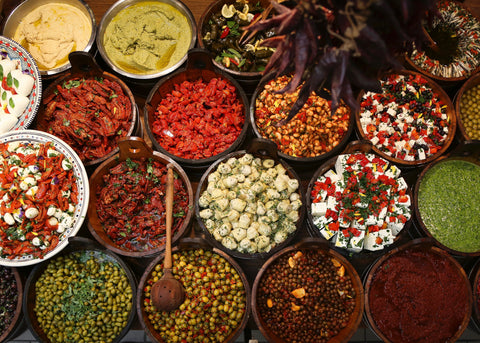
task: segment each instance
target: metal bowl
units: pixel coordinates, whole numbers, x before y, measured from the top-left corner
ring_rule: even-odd
[[[88,52],[91,50],[95,40],[96,32],[96,22],[94,14],[86,2],[82,0],[27,0],[18,5],[5,20],[3,28],[3,35],[13,39],[18,26],[23,19],[27,15],[32,11],[40,6],[52,3],[59,4],[59,3],[76,7],[89,19],[91,26],[91,32],[86,46],[81,48],[82,51]],[[46,69],[40,68],[41,77],[50,77],[58,74],[70,68],[70,62],[68,60],[62,65],[52,69]]]
[[[116,72],[128,78],[135,79],[147,80],[161,77],[173,71],[182,65],[187,60],[187,51],[195,46],[196,40],[196,26],[194,17],[189,8],[179,0],[155,0],[151,1],[145,0],[119,0],[112,5],[105,13],[102,18],[99,25],[96,40],[98,50],[101,56],[108,66]],[[177,10],[186,17],[191,30],[191,35],[190,44],[183,57],[174,64],[164,69],[150,73],[136,73],[129,71],[115,63],[105,49],[105,31],[112,21],[116,20],[116,16],[122,11],[133,5],[142,4],[140,3],[153,4],[166,4],[171,6]]]
[[[0,36],[0,51],[2,54],[0,60],[11,60],[18,64],[15,69],[20,70],[25,74],[33,77],[33,82],[32,89],[28,95],[28,103],[23,113],[18,114],[17,121],[13,124],[3,120],[4,118],[4,114],[0,115],[0,133],[16,130],[23,130],[28,128],[33,121],[38,111],[41,102],[42,94],[42,84],[39,69],[32,56],[18,43],[6,37]],[[2,108],[8,104],[3,102],[9,102],[9,95],[6,100],[0,100]]]

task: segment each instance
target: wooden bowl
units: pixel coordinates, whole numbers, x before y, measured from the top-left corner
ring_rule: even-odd
[[[124,261],[111,251],[102,247],[97,243],[90,239],[78,237],[71,238],[67,248],[63,250],[60,256],[64,257],[76,253],[84,253],[91,254],[99,264],[106,262],[116,265],[120,270],[124,271],[128,280],[128,284],[124,287],[130,287],[132,291],[131,306],[127,319],[127,323],[111,341],[113,343],[119,343],[129,330],[135,318],[136,299],[135,295],[137,290],[136,286],[137,282],[131,269]],[[54,263],[56,261],[50,261],[38,265],[30,272],[25,285],[25,292],[23,306],[23,310],[28,328],[32,333],[37,341],[43,343],[48,343],[52,342],[41,327],[34,309],[36,305],[37,293],[36,283],[47,269],[50,263]],[[72,301],[72,306],[79,306],[75,302],[75,297],[68,294],[68,289],[64,290],[59,287],[56,294],[61,302],[57,304],[53,298],[52,302],[59,307],[67,301]],[[96,323],[88,329],[92,331],[95,330]],[[95,288],[99,289],[102,285],[98,282]],[[67,300],[62,300],[62,296],[66,296]],[[55,313],[54,315],[60,316],[60,314]],[[56,282],[62,283],[60,280]],[[119,287],[115,285],[111,287]],[[59,313],[61,308],[58,308]]]
[[[358,328],[361,321],[364,307],[364,292],[361,280],[357,272],[352,265],[346,258],[330,248],[326,242],[317,238],[310,238],[302,241],[292,246],[289,246],[271,256],[263,265],[260,269],[255,279],[252,290],[252,313],[256,324],[261,332],[268,341],[274,343],[282,343],[286,341],[273,330],[259,311],[259,305],[258,303],[261,299],[259,295],[260,284],[270,268],[282,257],[295,252],[316,251],[322,252],[327,256],[338,261],[344,268],[345,275],[349,275],[352,283],[355,294],[355,306],[346,326],[335,336],[331,338],[328,342],[346,343],[350,340],[352,336]],[[301,272],[295,278],[301,280]],[[306,286],[306,295],[308,298],[308,283]],[[313,320],[320,321],[323,319],[314,317]],[[272,299],[274,303],[278,299]]]
[[[465,126],[462,119],[462,109],[461,102],[462,98],[466,92],[480,84],[480,74],[475,74],[468,79],[460,88],[455,95],[454,101],[455,109],[457,120],[458,130],[460,134],[461,139],[466,141],[474,139],[467,134]],[[476,101],[480,104],[480,99],[477,97],[475,97]]]
[[[172,233],[172,242],[174,242],[184,235],[190,224],[191,219],[193,215],[193,200],[194,196],[191,184],[187,176],[181,167],[169,157],[154,151],[148,146],[144,140],[138,137],[130,137],[119,140],[119,154],[111,157],[100,165],[90,177],[90,184],[91,200],[90,200],[87,214],[88,218],[88,227],[90,232],[98,242],[107,248],[120,255],[130,257],[144,257],[157,254],[164,250],[165,246],[164,243],[148,250],[136,251],[129,250],[125,247],[117,245],[109,236],[104,229],[103,225],[98,216],[96,204],[97,202],[97,193],[104,183],[104,176],[108,175],[111,169],[116,167],[120,163],[129,159],[150,158],[165,165],[172,164],[174,171],[181,179],[188,193],[189,200],[188,211],[180,228]],[[160,240],[164,241],[165,237]]]
[[[335,245],[333,237],[328,240],[331,248],[350,258],[364,260],[371,260],[382,255],[387,251],[405,242],[410,240],[409,232],[413,219],[413,210],[411,205],[410,217],[403,226],[400,232],[396,235],[392,243],[383,247],[383,249],[374,251],[362,250],[357,252],[353,252],[348,249],[337,247]],[[316,170],[308,185],[307,191],[305,196],[308,228],[311,235],[326,240],[315,223],[312,213],[312,192],[318,178],[330,170],[335,170],[335,165],[340,155],[329,159]],[[378,155],[373,152],[373,148],[370,141],[353,141],[347,145],[347,147],[342,154],[354,154],[356,153],[371,154],[378,158]],[[408,186],[406,193],[409,197],[411,202],[413,202],[412,192]],[[402,172],[399,176],[408,184],[405,178],[405,173]],[[387,165],[396,167],[393,163]],[[387,163],[389,162],[383,159]]]
[[[354,130],[355,124],[353,110],[351,110],[347,129],[344,133],[338,144],[329,151],[325,152],[313,157],[300,157],[285,153],[279,149],[278,155],[298,171],[312,168],[314,166],[318,166],[330,157],[337,155],[344,149]],[[257,99],[264,89],[269,80],[264,80],[259,83],[252,96],[250,104],[250,120],[255,136],[259,138],[268,139],[267,137],[264,137],[260,131],[256,122],[256,103]],[[277,141],[275,143],[279,146],[281,143]],[[329,117],[330,113],[328,113]]]
[[[203,49],[193,49],[189,51],[186,68],[178,71],[160,80],[153,88],[150,92],[146,100],[144,111],[145,121],[145,129],[153,145],[154,149],[159,151],[177,162],[184,168],[189,171],[203,173],[211,163],[235,150],[242,144],[246,137],[248,129],[248,100],[244,92],[238,83],[231,77],[218,71],[214,68],[209,55]],[[208,82],[214,78],[220,78],[226,81],[235,87],[237,97],[244,107],[245,119],[241,132],[235,141],[224,151],[208,158],[194,159],[187,159],[176,155],[168,151],[160,145],[152,129],[152,125],[155,120],[155,113],[160,102],[175,89],[175,86],[180,84],[185,81],[194,82],[200,79],[206,82]]]
[[[458,262],[445,251],[434,246],[432,240],[425,239],[416,239],[390,251],[376,261],[371,267],[364,280],[365,294],[365,315],[366,323],[382,341],[390,343],[407,341],[407,337],[394,339],[380,329],[376,321],[378,314],[373,314],[371,310],[378,310],[378,304],[373,305],[369,302],[376,298],[375,286],[386,291],[390,295],[397,291],[401,292],[400,299],[380,300],[384,306],[390,306],[390,315],[394,314],[395,318],[387,318],[387,312],[383,311],[381,320],[382,326],[392,322],[392,330],[406,334],[413,334],[414,326],[420,329],[424,327],[424,331],[415,333],[420,341],[437,331],[429,325],[428,320],[435,321],[440,314],[430,312],[431,318],[418,318],[418,312],[429,313],[427,308],[417,303],[416,296],[429,296],[432,287],[436,287],[441,284],[445,292],[445,297],[450,297],[453,302],[465,301],[462,311],[462,319],[453,330],[450,337],[440,341],[449,342],[455,342],[462,334],[467,327],[470,319],[472,304],[472,291],[466,273]],[[447,269],[447,265],[451,265],[455,275],[449,274],[451,278],[447,281],[440,282],[439,273]],[[376,280],[378,274],[385,270],[395,274],[395,279],[388,280],[388,284],[382,280]],[[402,315],[404,328],[394,325],[398,324],[399,312],[408,307],[417,306],[416,310],[405,310]],[[459,284],[455,290],[464,294],[456,293],[447,289],[450,284],[450,280],[457,280]],[[395,265],[386,264],[399,255]],[[407,284],[416,289],[406,291],[403,287]],[[438,279],[430,282],[431,274],[435,274]],[[445,313],[454,309],[445,304]],[[414,260],[409,259],[417,253],[422,255]],[[433,306],[434,302],[425,299],[423,304],[428,303]],[[407,270],[399,269],[399,263],[403,268],[411,267]],[[425,289],[421,289],[422,280],[425,284]],[[398,289],[392,289],[395,284]],[[441,300],[435,297],[436,301]],[[425,280],[429,280],[428,285]],[[436,260],[432,261],[433,256]]]
[[[472,301],[472,310],[471,323],[476,331],[480,333],[480,259],[476,258],[468,276],[469,276],[470,284],[472,291],[473,300]]]
[[[480,33],[480,19],[472,13],[465,5],[458,1],[449,0],[447,1],[437,2],[438,6],[439,14],[438,20],[442,21],[449,20],[449,22],[444,24],[457,25],[465,24],[469,27],[456,28],[458,37],[466,37],[471,34],[475,36],[475,41],[464,44],[463,48],[468,51],[469,56],[474,56],[479,53],[478,44],[480,43],[478,36]],[[405,54],[405,60],[408,67],[422,74],[435,81],[445,88],[453,88],[459,85],[469,77],[476,74],[480,69],[480,61],[475,57],[476,61],[476,65],[467,72],[465,70],[457,76],[443,76],[442,72],[434,70],[434,67],[439,68],[454,64],[452,61],[451,64],[441,63],[437,60],[431,60],[428,69],[414,62],[415,56],[411,55]],[[424,50],[418,53],[418,58],[424,58]],[[439,44],[440,49],[445,48],[447,43],[444,42]],[[457,53],[461,56],[466,56],[466,50]],[[462,20],[458,18],[461,16],[456,16],[452,13],[461,13]],[[478,48],[472,48],[473,45]],[[456,62],[459,62],[457,57]]]
[[[202,230],[207,241],[216,248],[224,251],[235,258],[255,260],[262,260],[288,245],[302,227],[305,210],[302,185],[298,176],[294,170],[284,161],[278,157],[275,144],[267,140],[256,138],[253,138],[250,145],[246,150],[237,151],[229,154],[212,164],[203,175],[198,186],[195,199],[195,212],[198,225]],[[295,224],[296,228],[295,232],[289,234],[283,242],[275,244],[270,251],[266,252],[247,253],[228,248],[222,244],[222,242],[216,239],[212,233],[207,229],[204,219],[202,219],[200,213],[201,209],[199,203],[199,199],[207,188],[209,181],[209,175],[216,171],[220,164],[227,161],[231,158],[240,158],[246,154],[250,154],[263,160],[268,159],[273,159],[276,165],[281,164],[290,178],[298,180],[299,186],[296,192],[299,194],[302,205],[298,210],[298,219]],[[272,241],[274,232],[269,237]]]
[[[447,135],[440,149],[433,154],[424,158],[410,161],[400,158],[391,156],[379,149],[377,144],[372,146],[372,149],[375,153],[393,163],[401,166],[410,167],[416,167],[430,163],[445,153],[453,141],[455,136],[456,124],[456,117],[453,105],[447,93],[435,82],[417,72],[405,70],[401,70],[399,73],[390,75],[402,75],[408,77],[420,77],[426,80],[427,84],[443,103],[446,107],[446,113],[449,123]],[[361,118],[362,107],[355,114],[356,127],[358,135],[361,139],[370,140],[362,127]],[[361,91],[358,97],[358,102],[360,105],[366,92]],[[381,79],[385,80],[389,75],[386,75]],[[386,123],[390,126],[392,124]]]
[[[127,137],[133,135],[140,129],[139,118],[134,97],[127,85],[119,78],[109,73],[102,71],[91,55],[85,52],[73,52],[69,56],[71,66],[71,71],[58,78],[52,83],[48,87],[44,92],[43,101],[35,121],[35,128],[42,131],[51,132],[51,125],[46,116],[50,102],[49,99],[53,97],[56,92],[58,92],[57,87],[62,85],[70,80],[79,78],[92,79],[96,79],[100,78],[107,79],[118,84],[128,98],[131,104],[130,110],[131,114],[128,123],[128,130],[120,135],[115,135],[114,139],[109,141],[109,149],[105,155],[94,159],[84,159],[83,162],[87,168],[93,168],[118,152],[118,148],[116,148],[116,139],[123,137]],[[62,139],[68,138],[72,142],[68,142],[77,153],[84,146],[70,137],[70,133],[67,132]],[[100,133],[97,136],[103,139],[104,133]],[[69,127],[70,124],[63,124]]]
[[[16,292],[18,296],[16,303],[15,312],[13,317],[10,323],[3,332],[0,332],[0,342],[7,342],[15,337],[19,333],[18,331],[22,328],[23,322],[23,315],[22,311],[23,299],[23,285],[24,283],[22,278],[18,269],[14,267],[10,267],[0,266],[0,269],[4,268],[10,271],[13,275],[16,287]]]
[[[176,278],[182,280],[182,277],[177,275],[177,268],[175,258],[175,254],[189,251],[199,252],[211,252],[225,259],[230,266],[237,272],[244,287],[245,305],[245,310],[242,317],[238,322],[237,327],[227,336],[221,342],[230,343],[236,342],[239,336],[245,328],[249,319],[250,314],[251,292],[249,284],[245,275],[242,269],[234,259],[224,252],[211,246],[208,242],[200,238],[182,238],[172,250],[173,258],[173,273]],[[137,295],[137,314],[140,320],[141,325],[153,342],[160,343],[166,343],[149,319],[149,314],[145,306],[150,306],[146,299],[148,291],[151,286],[152,273],[156,270],[163,270],[163,265],[164,253],[154,259],[146,268],[140,280]],[[199,301],[194,294],[189,294],[189,287],[187,287],[186,300]],[[215,299],[215,295],[210,294],[205,295],[210,301]],[[188,332],[189,327],[195,328],[195,325],[190,325],[182,332]],[[176,309],[175,315],[181,314],[182,309]],[[196,287],[201,287],[202,281],[198,279],[198,283]],[[205,321],[207,318],[197,318],[197,320]],[[221,328],[217,326],[216,331],[221,332]],[[192,280],[196,279],[192,274]],[[219,314],[222,310],[218,309]],[[229,278],[228,274],[225,278]],[[183,304],[188,308],[188,305]],[[198,306],[204,306],[199,304]]]
[[[444,241],[443,243],[436,239],[430,230],[434,229],[429,227],[425,224],[422,213],[419,209],[419,190],[422,184],[429,174],[430,171],[446,162],[458,161],[462,161],[477,165],[480,169],[480,143],[477,141],[472,141],[468,142],[465,142],[457,147],[457,148],[447,155],[442,157],[426,166],[419,175],[415,184],[413,204],[415,215],[415,219],[422,234],[433,239],[436,245],[454,255],[467,257],[480,256],[480,244],[475,251],[461,251],[450,246]],[[456,212],[455,207],[457,205],[452,198],[452,202],[450,205],[450,212]],[[471,208],[471,217],[477,217],[475,213],[478,213],[478,207]],[[452,180],[458,179],[458,175],[444,175]],[[435,194],[436,198],[441,198],[438,193],[442,190],[435,190]],[[435,215],[445,215],[445,213],[439,213],[435,211]],[[472,190],[471,195],[477,190]],[[442,209],[446,208],[441,204]],[[444,188],[448,188],[446,184]],[[462,228],[462,231],[467,231]]]

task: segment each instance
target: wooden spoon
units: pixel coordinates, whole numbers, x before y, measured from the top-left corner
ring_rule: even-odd
[[[157,282],[152,285],[151,294],[151,299],[154,306],[158,311],[164,311],[169,312],[175,310],[183,303],[185,296],[185,292],[182,284],[178,280],[174,278],[172,271],[172,249],[171,245],[172,235],[171,231],[173,218],[172,214],[173,208],[173,169],[170,163],[167,167],[166,200],[166,241],[164,263],[163,276]]]

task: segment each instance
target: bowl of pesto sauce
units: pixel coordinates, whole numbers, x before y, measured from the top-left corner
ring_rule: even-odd
[[[414,202],[415,213],[419,226],[426,235],[435,239],[439,246],[456,255],[480,256],[480,158],[480,142],[468,142],[449,156],[432,163],[423,170],[416,183]]]

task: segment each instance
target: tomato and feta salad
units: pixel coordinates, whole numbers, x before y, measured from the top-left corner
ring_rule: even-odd
[[[447,138],[451,121],[447,113],[447,105],[431,87],[425,78],[417,74],[393,74],[381,80],[383,93],[366,92],[361,99],[360,119],[361,129],[365,137],[370,140],[377,149],[388,156],[404,161],[422,161],[441,150]]]
[[[0,144],[0,257],[12,259],[30,255],[36,258],[42,258],[56,247],[63,233],[74,224],[74,215],[75,207],[78,203],[77,197],[78,191],[72,162],[64,155],[55,148],[52,142],[42,143],[10,142]]]
[[[323,237],[334,242],[336,247],[347,249],[354,252],[359,252],[364,249],[372,251],[379,250],[393,243],[395,239],[411,216],[411,201],[408,191],[408,185],[400,174],[400,170],[394,165],[389,165],[388,161],[373,154],[355,153],[339,155],[335,163],[334,168],[319,176],[314,183],[310,193],[311,201],[311,213],[314,224],[318,229]]]

